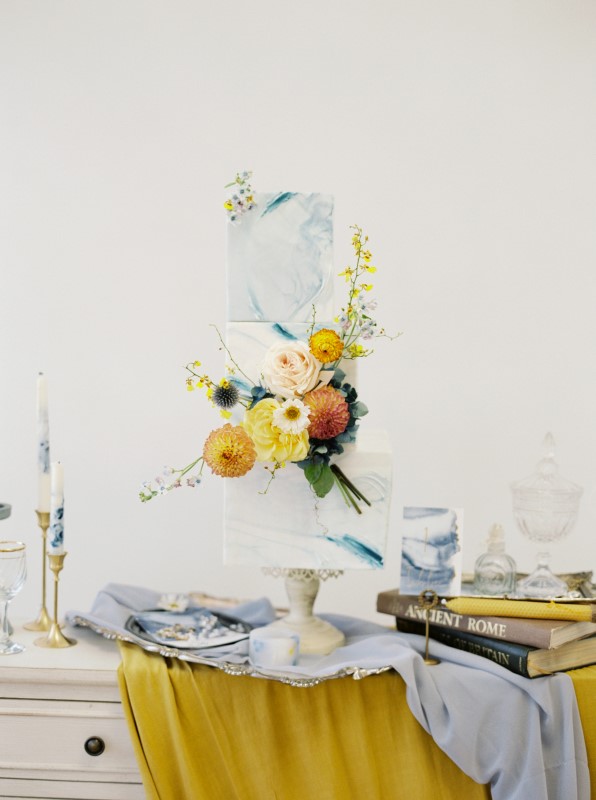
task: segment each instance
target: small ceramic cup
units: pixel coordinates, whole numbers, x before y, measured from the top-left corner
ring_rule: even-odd
[[[300,639],[298,634],[288,629],[272,627],[262,627],[251,630],[249,636],[249,659],[252,664],[262,667],[278,667],[298,664],[299,644]]]

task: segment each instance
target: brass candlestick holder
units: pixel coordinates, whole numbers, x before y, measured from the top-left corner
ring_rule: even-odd
[[[419,605],[425,610],[425,624],[426,628],[425,633],[425,650],[424,663],[428,665],[436,665],[441,662],[437,659],[429,656],[429,619],[431,609],[438,605],[439,600],[437,594],[432,590],[428,589],[420,593],[418,600]]]
[[[50,521],[50,513],[46,511],[38,511],[36,513],[39,526],[42,532],[42,591],[41,608],[37,618],[33,621],[25,624],[24,628],[28,630],[37,631],[49,631],[51,624],[51,620],[46,607],[46,547],[47,533]]]
[[[58,621],[58,593],[59,575],[62,570],[66,553],[58,554],[48,553],[48,556],[50,568],[54,575],[54,617],[48,631],[47,636],[36,639],[33,644],[41,647],[54,648],[64,648],[72,646],[77,643],[75,639],[68,638],[63,634]]]

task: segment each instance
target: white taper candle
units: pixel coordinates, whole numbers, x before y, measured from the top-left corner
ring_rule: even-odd
[[[48,393],[47,379],[43,373],[39,373],[37,381],[37,425],[38,447],[38,511],[46,512],[50,511],[50,467],[49,434]]]

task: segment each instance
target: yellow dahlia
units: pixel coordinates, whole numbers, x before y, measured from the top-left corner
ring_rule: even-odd
[[[348,404],[340,392],[331,386],[326,386],[308,393],[304,398],[304,402],[310,409],[308,433],[311,438],[320,439],[331,439],[346,430],[350,417]]]
[[[229,423],[211,432],[205,442],[203,450],[203,458],[214,474],[224,477],[239,477],[245,475],[254,465],[256,458],[256,452],[252,440],[245,430],[239,426],[233,426]]]
[[[334,330],[323,328],[312,335],[309,341],[310,349],[313,355],[321,362],[325,364],[337,361],[341,356],[343,352],[343,342],[340,337]]]
[[[257,460],[268,462],[300,461],[307,457],[309,445],[308,434],[306,429],[298,433],[285,432],[274,423],[274,413],[281,408],[281,404],[273,398],[265,398],[259,402],[252,408],[246,411],[243,422],[243,427],[253,442],[255,447]]]

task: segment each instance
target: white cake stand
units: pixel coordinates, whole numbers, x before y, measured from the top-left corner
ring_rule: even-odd
[[[321,580],[338,577],[343,574],[343,570],[263,567],[263,572],[268,575],[284,578],[289,602],[289,613],[269,626],[275,628],[290,629],[300,635],[300,655],[326,655],[345,643],[345,635],[332,625],[313,614],[313,608]]]

